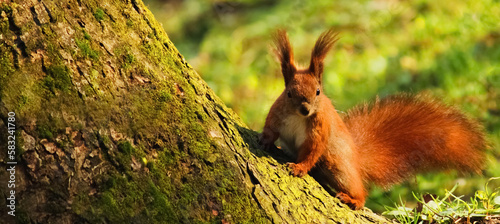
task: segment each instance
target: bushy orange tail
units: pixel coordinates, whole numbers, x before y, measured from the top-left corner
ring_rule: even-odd
[[[387,187],[403,180],[416,173],[424,171],[455,169],[464,172],[480,172],[484,162],[486,144],[481,125],[469,119],[456,109],[445,105],[427,96],[398,95],[379,100],[372,104],[365,104],[350,110],[344,120],[351,134],[356,145],[360,160],[361,172],[364,177],[365,182],[373,182],[383,187]]]

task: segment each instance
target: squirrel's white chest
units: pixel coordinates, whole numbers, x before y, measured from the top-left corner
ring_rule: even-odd
[[[298,150],[305,140],[307,136],[306,130],[307,126],[307,121],[305,117],[298,115],[290,115],[284,119],[280,128],[280,142],[281,140],[283,150],[288,154],[292,156],[296,157],[298,153]]]

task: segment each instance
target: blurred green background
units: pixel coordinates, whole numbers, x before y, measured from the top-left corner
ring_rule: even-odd
[[[355,1],[351,0],[287,1],[241,0],[233,1],[157,0],[143,0],[163,26],[176,47],[224,102],[230,107],[254,130],[261,131],[269,108],[284,88],[279,65],[270,53],[271,34],[278,28],[285,28],[289,34],[298,64],[307,65],[313,45],[320,33],[331,27],[339,31],[341,38],[325,61],[324,89],[338,110],[345,111],[359,103],[399,92],[428,92],[449,104],[455,105],[471,116],[480,120],[486,128],[491,148],[484,177],[474,176],[460,176],[453,172],[419,175],[414,179],[385,191],[377,188],[373,189],[367,202],[368,207],[379,212],[384,210],[383,205],[393,205],[401,198],[412,206],[414,200],[411,191],[426,192],[439,194],[459,183],[457,194],[470,196],[475,190],[483,188],[486,178],[500,175],[498,162],[500,147],[500,0],[469,1],[457,0],[442,1],[424,0],[397,1],[391,0]]]

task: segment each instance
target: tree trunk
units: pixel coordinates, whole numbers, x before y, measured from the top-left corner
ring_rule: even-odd
[[[140,0],[113,1],[109,0],[92,1],[76,0],[57,1],[43,0],[17,0],[0,3],[0,167],[1,193],[8,200],[1,200],[1,219],[21,223],[140,223],[247,222],[268,223],[383,222],[387,220],[368,211],[352,211],[329,194],[311,177],[300,178],[292,177],[286,169],[286,159],[277,152],[271,154],[258,149],[256,132],[248,129],[234,113],[224,105],[176,49],[163,30]]]

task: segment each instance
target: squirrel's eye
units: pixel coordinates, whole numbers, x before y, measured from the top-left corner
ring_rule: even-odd
[[[318,96],[320,94],[320,90],[318,89],[317,88],[316,95]]]
[[[287,94],[290,99],[292,96],[290,92],[287,93]]]

